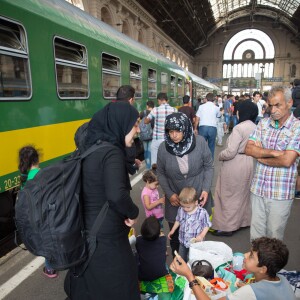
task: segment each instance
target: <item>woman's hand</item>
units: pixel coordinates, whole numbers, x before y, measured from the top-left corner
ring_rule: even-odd
[[[128,218],[124,220],[125,224],[129,227],[132,227],[137,221],[137,219],[130,219]]]
[[[203,190],[200,196],[199,201],[201,203],[199,203],[201,207],[204,207],[208,199],[208,192],[204,191]]]
[[[172,206],[180,206],[180,201],[178,195],[174,193],[170,198],[169,200]]]

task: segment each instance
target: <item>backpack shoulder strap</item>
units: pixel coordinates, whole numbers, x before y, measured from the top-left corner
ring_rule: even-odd
[[[104,141],[98,140],[97,142],[90,147],[83,153],[80,156],[81,159],[84,159],[85,158],[95,151],[100,148],[104,145],[103,142]]]
[[[109,206],[109,205],[108,201],[106,201],[95,220],[91,230],[90,231],[87,237],[88,239],[88,256],[86,260],[82,265],[73,268],[73,276],[78,277],[82,275],[85,271],[96,249],[97,243],[97,234],[106,216]]]
[[[109,204],[107,200],[101,209],[97,217],[89,234],[91,238],[94,237],[96,238],[96,236],[106,216],[109,206]]]

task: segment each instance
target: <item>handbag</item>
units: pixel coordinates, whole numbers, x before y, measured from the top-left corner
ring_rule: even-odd
[[[191,268],[193,275],[198,276],[204,277],[206,279],[213,279],[214,277],[214,270],[211,264],[211,263],[206,260],[195,260],[192,264]]]

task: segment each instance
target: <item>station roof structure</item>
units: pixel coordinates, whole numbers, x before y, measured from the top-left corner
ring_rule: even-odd
[[[199,50],[209,45],[209,38],[218,30],[225,32],[242,24],[253,28],[266,23],[270,23],[274,29],[278,29],[282,27],[286,27],[293,33],[293,37],[291,41],[300,45],[300,0],[150,0],[137,0],[138,3],[155,18],[159,27],[189,54],[193,56],[199,52]]]

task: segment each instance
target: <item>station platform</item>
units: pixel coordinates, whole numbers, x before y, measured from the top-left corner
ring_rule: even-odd
[[[5,256],[0,259],[0,299],[11,300],[31,299],[38,300],[62,300],[66,299],[63,287],[66,271],[60,272],[58,278],[50,279],[43,275],[42,270],[44,263],[44,259],[40,257],[36,257],[18,247]],[[285,269],[290,271],[295,270],[300,270],[300,233],[299,228],[300,204],[300,200],[295,200],[293,206],[286,230],[284,241],[287,245],[290,251],[290,256],[289,261]],[[231,247],[234,252],[245,252],[249,250],[250,244],[250,230],[247,228],[238,231],[230,237],[218,237],[214,236],[209,232],[205,240],[220,241],[224,242]],[[144,210],[140,198],[141,190],[145,186],[141,178],[145,167],[143,166],[135,176],[131,177],[131,181],[133,188],[131,195],[135,202],[140,207],[140,214],[137,223],[135,227],[138,234],[139,229],[145,217]],[[220,168],[220,164],[217,158],[219,153],[224,147],[216,147],[215,158],[215,170],[212,191],[214,191],[218,172]],[[172,257],[170,249],[168,246],[169,255],[167,263],[170,264]],[[165,234],[168,234],[168,227],[165,223]]]

